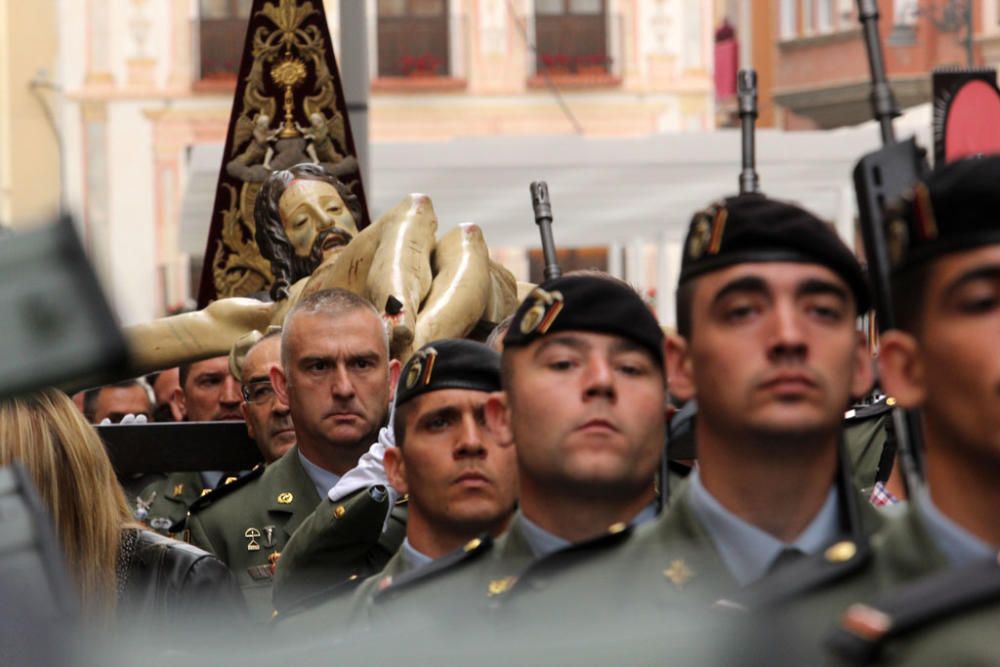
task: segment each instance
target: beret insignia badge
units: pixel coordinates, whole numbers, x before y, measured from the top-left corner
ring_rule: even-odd
[[[886,244],[891,264],[895,266],[900,264],[904,259],[909,239],[909,233],[906,222],[902,219],[897,217],[891,220],[888,224],[886,232]]]
[[[430,347],[415,353],[414,358],[405,378],[405,388],[412,389],[419,383],[426,385],[430,382],[432,375],[434,363],[438,353],[433,347]]]
[[[688,241],[688,254],[691,259],[696,260],[702,256],[708,244],[711,234],[710,224],[706,219],[700,218],[694,225]]]
[[[549,292],[540,288],[535,288],[530,295],[534,301],[532,305],[525,313],[520,322],[520,329],[523,334],[529,334],[535,331],[543,335],[547,332],[564,306],[564,298],[561,292],[557,291]]]

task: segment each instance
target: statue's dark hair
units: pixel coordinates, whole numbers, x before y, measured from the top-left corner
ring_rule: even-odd
[[[256,200],[254,214],[256,229],[256,242],[261,255],[270,262],[274,280],[270,292],[272,299],[278,301],[287,297],[289,287],[296,281],[311,274],[322,260],[322,250],[315,249],[310,257],[304,258],[296,256],[285,232],[279,213],[278,204],[282,195],[292,182],[298,179],[322,181],[334,186],[348,209],[353,216],[359,230],[365,226],[366,221],[360,200],[346,185],[320,165],[309,163],[302,163],[286,169],[273,172],[263,184]]]

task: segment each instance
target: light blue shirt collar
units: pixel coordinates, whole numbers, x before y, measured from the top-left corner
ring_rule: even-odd
[[[303,468],[312,481],[320,498],[326,498],[330,490],[340,480],[339,476],[315,464],[307,459],[299,449],[297,453]]]
[[[435,560],[414,548],[407,538],[404,538],[401,548],[404,560],[408,568],[412,570],[425,565]]]
[[[528,519],[522,514],[518,514],[516,521],[519,523],[519,528],[530,549],[536,558],[540,558],[570,546],[571,542],[555,535],[543,529]]]
[[[654,500],[653,502],[647,505],[635,515],[631,521],[629,522],[632,527],[636,527],[642,524],[650,521],[656,518],[659,513],[658,500]]]
[[[700,481],[699,471],[696,467],[689,476],[689,501],[692,510],[711,538],[724,564],[740,586],[746,586],[762,578],[782,551],[787,548],[795,548],[809,555],[818,553],[837,538],[840,531],[836,488],[831,488],[826,500],[813,520],[792,544],[787,544],[737,516],[722,506],[707,490]]]
[[[933,541],[952,566],[960,566],[979,560],[995,557],[996,550],[988,544],[969,532],[946,516],[935,506],[927,489],[923,487],[913,496],[914,503],[918,506],[925,525]]]

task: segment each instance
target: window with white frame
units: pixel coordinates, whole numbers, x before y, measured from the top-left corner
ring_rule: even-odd
[[[816,9],[816,29],[818,33],[825,34],[830,33],[834,28],[833,5],[832,0],[816,0],[817,4]]]
[[[797,0],[780,0],[779,11],[779,17],[780,37],[783,39],[793,39],[797,34],[797,19],[796,10]]]

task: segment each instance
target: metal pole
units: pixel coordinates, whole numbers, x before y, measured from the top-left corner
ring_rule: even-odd
[[[965,44],[967,59],[967,66],[971,68],[974,64],[974,6],[972,0],[966,0],[965,5],[966,33]]]
[[[356,149],[362,181],[367,192],[373,192],[370,169],[368,106],[369,94],[369,80],[366,9],[368,3],[364,0],[340,0],[339,5],[340,33],[340,62],[341,78],[345,99],[345,103]]]

